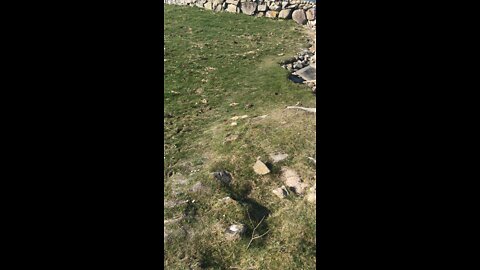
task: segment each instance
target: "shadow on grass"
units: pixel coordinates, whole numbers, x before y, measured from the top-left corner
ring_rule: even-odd
[[[248,197],[252,189],[251,184],[245,184],[238,186],[234,186],[222,182],[222,187],[230,197],[238,202],[246,208],[246,211],[243,222],[247,227],[246,231],[241,237],[249,241],[252,235],[254,229],[258,224],[258,226],[255,230],[255,235],[257,236],[266,233],[269,229],[268,223],[265,219],[272,213],[269,209],[255,200]],[[260,247],[264,246],[265,240],[267,238],[268,234],[260,238],[255,239],[252,243],[252,247]]]
[[[200,252],[201,259],[199,261],[199,266],[203,269],[227,269],[227,267],[221,258],[215,256],[213,250],[209,249]]]

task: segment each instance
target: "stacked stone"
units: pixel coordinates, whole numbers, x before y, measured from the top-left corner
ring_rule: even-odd
[[[164,4],[182,5],[195,6],[201,8],[218,12],[242,13],[250,16],[274,18],[279,19],[291,19],[301,25],[306,25],[314,30],[316,26],[316,4],[311,2],[296,0],[164,0]],[[289,61],[282,64],[283,67],[287,69],[295,75],[297,71],[301,73],[308,69],[316,70],[316,46],[314,40],[309,50],[303,51]],[[316,79],[309,79],[303,82],[310,87],[316,93]]]
[[[281,66],[291,72],[294,72],[314,63],[314,53],[308,50],[304,50],[296,55],[296,56],[289,60],[284,62]]]
[[[241,13],[252,16],[285,19],[292,19],[299,24],[303,25],[307,25],[314,28],[316,24],[316,4],[311,2],[296,0],[286,0],[282,1],[278,0],[164,0],[164,4],[184,5],[195,6],[217,12],[226,11],[224,12]]]

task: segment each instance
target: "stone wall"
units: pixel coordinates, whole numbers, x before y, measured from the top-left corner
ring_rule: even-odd
[[[316,4],[311,2],[296,0],[274,1],[276,0],[164,0],[164,4],[184,5],[193,6],[218,12],[222,12],[241,13],[252,16],[285,19],[292,19],[302,25],[307,25],[313,27],[316,25]]]

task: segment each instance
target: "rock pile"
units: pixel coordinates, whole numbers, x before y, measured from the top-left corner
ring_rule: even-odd
[[[316,43],[314,34],[315,32],[314,30],[309,32],[312,37],[310,41],[311,48],[303,50],[294,57],[281,63],[281,66],[289,71],[293,75],[301,78],[301,81],[311,88],[314,93],[316,92]]]
[[[303,51],[299,53],[294,57],[282,63],[282,67],[286,69],[291,72],[294,72],[300,70],[305,67],[311,64],[314,64],[316,59],[316,55],[311,51],[307,50],[303,50]]]

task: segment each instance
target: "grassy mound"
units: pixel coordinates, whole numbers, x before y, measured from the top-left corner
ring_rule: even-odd
[[[293,83],[287,79],[288,73],[278,64],[308,45],[306,37],[293,21],[281,21],[227,13],[217,13],[196,8],[165,5],[164,20],[165,61],[164,86],[164,153],[165,211],[165,244],[164,264],[166,269],[313,269],[315,265],[315,206],[291,192],[285,199],[278,199],[271,191],[282,185],[280,167],[287,166],[296,170],[304,182],[312,186],[315,182],[315,167],[306,157],[315,157],[315,116],[300,111],[284,110],[285,106],[299,104],[308,107],[315,107],[315,98],[306,86]],[[252,167],[258,157],[266,163],[270,160],[269,154],[282,152],[289,155],[287,159],[270,165],[271,173],[263,176],[255,174]],[[227,239],[225,229],[231,224],[244,224],[247,229],[240,239]],[[212,172],[226,170],[232,175],[231,183],[227,185],[212,177]],[[261,222],[255,232],[263,237],[254,240],[247,250],[253,230]]]

